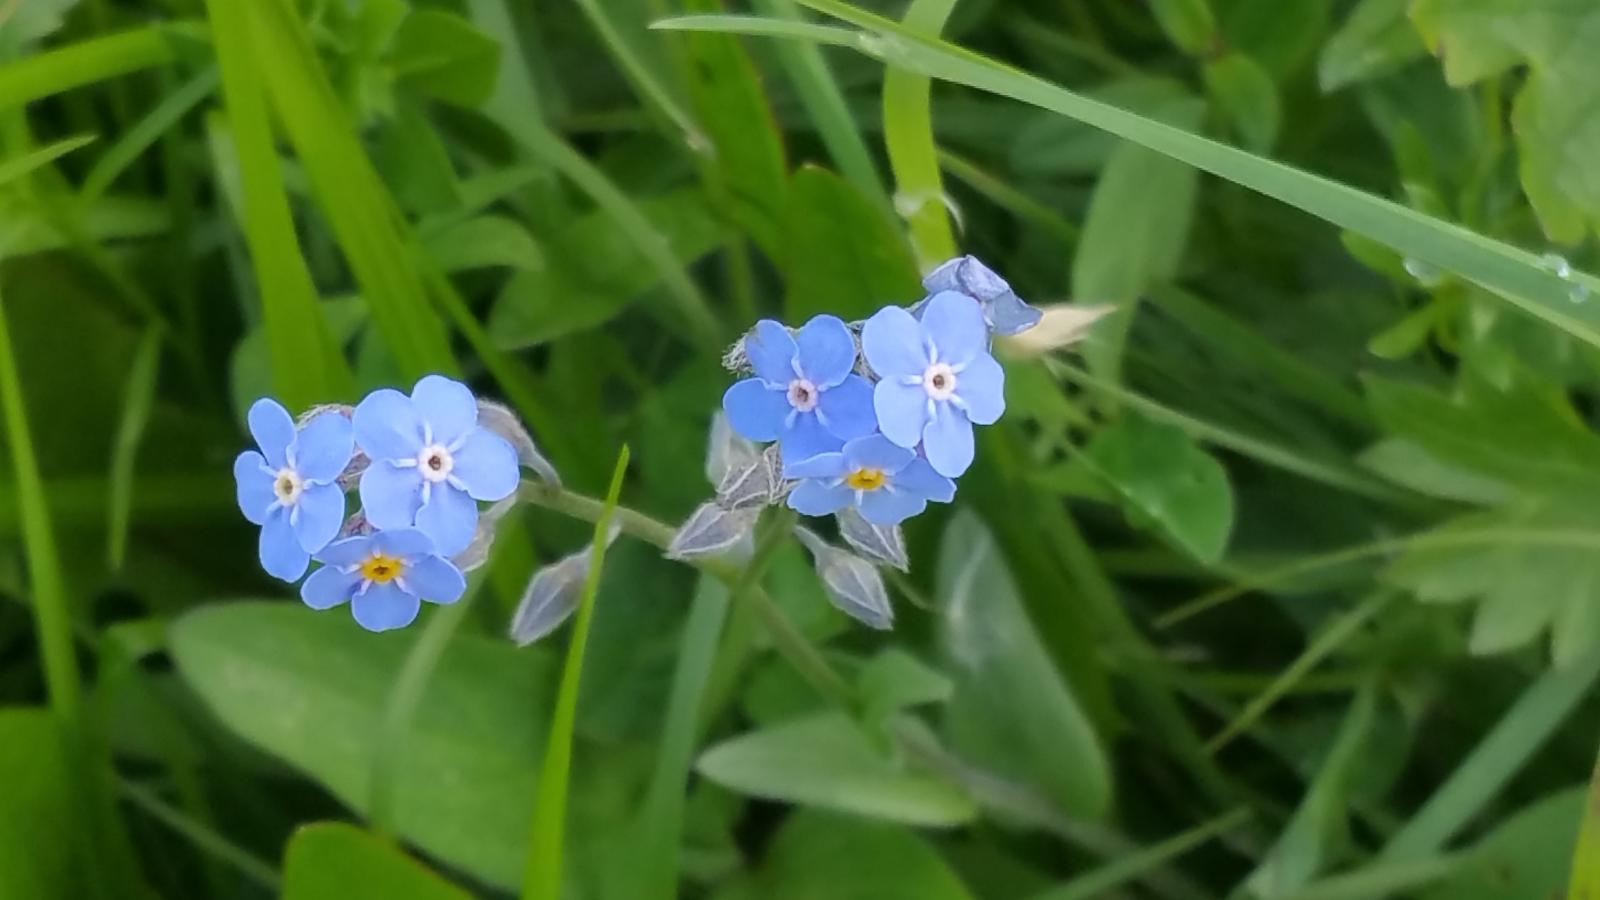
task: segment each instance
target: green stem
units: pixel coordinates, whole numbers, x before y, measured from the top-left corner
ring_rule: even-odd
[[[776,552],[791,536],[797,516],[791,509],[783,508],[767,517],[752,555],[730,588],[731,612],[707,687],[701,713],[704,720],[711,721],[717,717],[732,697],[750,650],[756,622],[754,616],[756,604],[750,601],[753,590],[760,585],[761,579]]]
[[[210,856],[229,865],[241,874],[276,895],[280,888],[280,879],[274,867],[251,854],[208,826],[166,803],[152,790],[129,781],[118,781],[117,790],[126,800],[189,841]]]

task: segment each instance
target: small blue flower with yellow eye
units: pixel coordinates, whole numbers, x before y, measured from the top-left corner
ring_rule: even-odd
[[[248,521],[261,526],[259,553],[262,566],[270,575],[285,581],[296,581],[306,570],[311,555],[323,549],[337,535],[345,519],[345,498],[337,480],[351,459],[353,451],[352,421],[336,411],[319,414],[298,429],[286,409],[276,402],[265,398],[256,401],[247,412],[247,423],[260,450],[242,452],[234,462],[237,504]]]
[[[973,424],[992,424],[1004,413],[1004,371],[988,351],[989,333],[978,300],[965,294],[948,291],[933,295],[922,306],[920,320],[901,307],[884,307],[863,326],[862,347],[866,359],[880,379],[874,389],[874,405],[880,430],[890,441],[904,448],[920,447],[935,471],[949,478],[959,477],[970,465],[974,455]]]
[[[301,589],[302,600],[312,609],[327,610],[350,600],[354,619],[365,629],[376,632],[405,627],[416,619],[423,599],[443,605],[457,601],[465,591],[465,577],[455,565],[436,553],[433,542],[419,530],[407,528],[351,537],[327,545],[315,558],[325,564],[307,579]]]
[[[898,446],[879,433],[847,442],[841,451],[822,454],[788,467],[787,476],[803,479],[788,497],[788,506],[803,514],[817,516],[833,514],[853,504],[867,521],[881,525],[893,525],[922,512],[928,501],[948,502],[954,498],[955,486],[951,480],[938,474],[925,459],[920,458],[911,450]]]
[[[735,432],[757,443],[778,440],[785,466],[840,448],[844,442],[870,433],[875,429],[871,384],[853,372],[857,356],[855,341],[846,323],[832,315],[818,315],[793,334],[775,320],[761,320],[744,340],[744,349],[756,376],[734,383],[723,396],[723,407]]]

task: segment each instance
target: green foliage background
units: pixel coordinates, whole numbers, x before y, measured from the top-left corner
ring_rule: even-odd
[[[850,6],[836,0],[0,0],[0,898],[446,898],[996,900],[1347,900],[1600,897],[1600,788],[1587,787],[1600,731],[1600,438],[1600,283],[1591,277],[1600,207],[1599,11],[1569,0],[927,0]],[[892,580],[897,630],[871,633],[838,614],[779,517],[748,567],[666,562],[659,549],[703,498],[706,429],[726,381],[720,353],[756,317],[859,316],[917,298],[919,272],[959,252],[977,253],[1034,303],[1113,303],[1116,311],[1070,352],[1005,343],[1009,416],[985,431],[956,503],[908,524],[913,570]],[[511,517],[466,600],[398,633],[368,635],[339,613],[313,614],[261,573],[227,473],[251,399],[336,403],[437,370],[514,406],[569,485]],[[522,650],[501,637],[529,574],[588,540],[622,445],[631,446],[613,547],[579,626]]]

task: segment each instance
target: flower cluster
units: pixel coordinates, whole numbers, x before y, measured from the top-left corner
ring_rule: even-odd
[[[501,501],[515,492],[521,477],[518,450],[506,436],[480,422],[480,404],[464,384],[432,374],[419,380],[409,396],[390,389],[375,390],[356,406],[312,409],[298,425],[282,405],[266,397],[253,403],[246,420],[259,449],[241,452],[234,465],[238,504],[246,519],[261,526],[259,548],[262,567],[275,577],[292,583],[304,575],[312,559],[322,565],[301,585],[302,600],[313,609],[327,609],[350,600],[355,621],[373,632],[403,627],[416,619],[422,600],[451,604],[465,591],[464,559],[480,532],[479,501]],[[359,495],[359,509],[347,512],[347,492]]]
[[[975,458],[973,426],[993,424],[1004,412],[1004,372],[989,350],[992,334],[1014,334],[1037,324],[1041,312],[1021,301],[999,276],[969,255],[944,263],[923,279],[927,295],[909,308],[887,306],[862,323],[850,325],[831,315],[818,315],[793,332],[776,321],[762,320],[744,337],[734,356],[737,366],[751,375],[728,388],[722,406],[733,430],[753,442],[778,442],[783,478],[799,482],[787,493],[788,506],[806,515],[830,515],[853,509],[870,524],[893,525],[924,510],[928,502],[950,502],[955,494],[954,480],[965,472]]]

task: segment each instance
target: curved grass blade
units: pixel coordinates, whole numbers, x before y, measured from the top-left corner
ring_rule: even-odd
[[[95,38],[41,53],[0,67],[0,110],[13,108],[78,87],[171,62],[175,55],[168,36],[169,26],[155,25]]]
[[[158,378],[162,334],[159,326],[149,326],[142,337],[129,370],[123,409],[115,439],[109,477],[108,554],[113,571],[120,569],[125,558],[132,501],[135,461],[154,401]]]
[[[220,82],[217,67],[211,65],[166,96],[138,122],[128,129],[97,160],[84,179],[79,189],[77,202],[86,206],[99,198],[128,167],[186,115],[214,92]]]
[[[53,161],[96,140],[95,135],[84,135],[62,140],[14,158],[0,161],[0,186],[24,176]]]
[[[1239,826],[1250,818],[1249,810],[1238,809],[1212,819],[1156,844],[1110,861],[1074,878],[1065,884],[1037,895],[1031,900],[1092,900],[1144,876],[1150,872],[1218,836]]]
[[[885,75],[883,89],[884,140],[896,184],[895,204],[908,223],[919,266],[925,271],[956,255],[956,244],[950,226],[932,127],[931,108],[931,82],[927,74],[901,68],[890,68]],[[956,5],[956,0],[913,0],[904,17],[904,28],[936,37]]]

